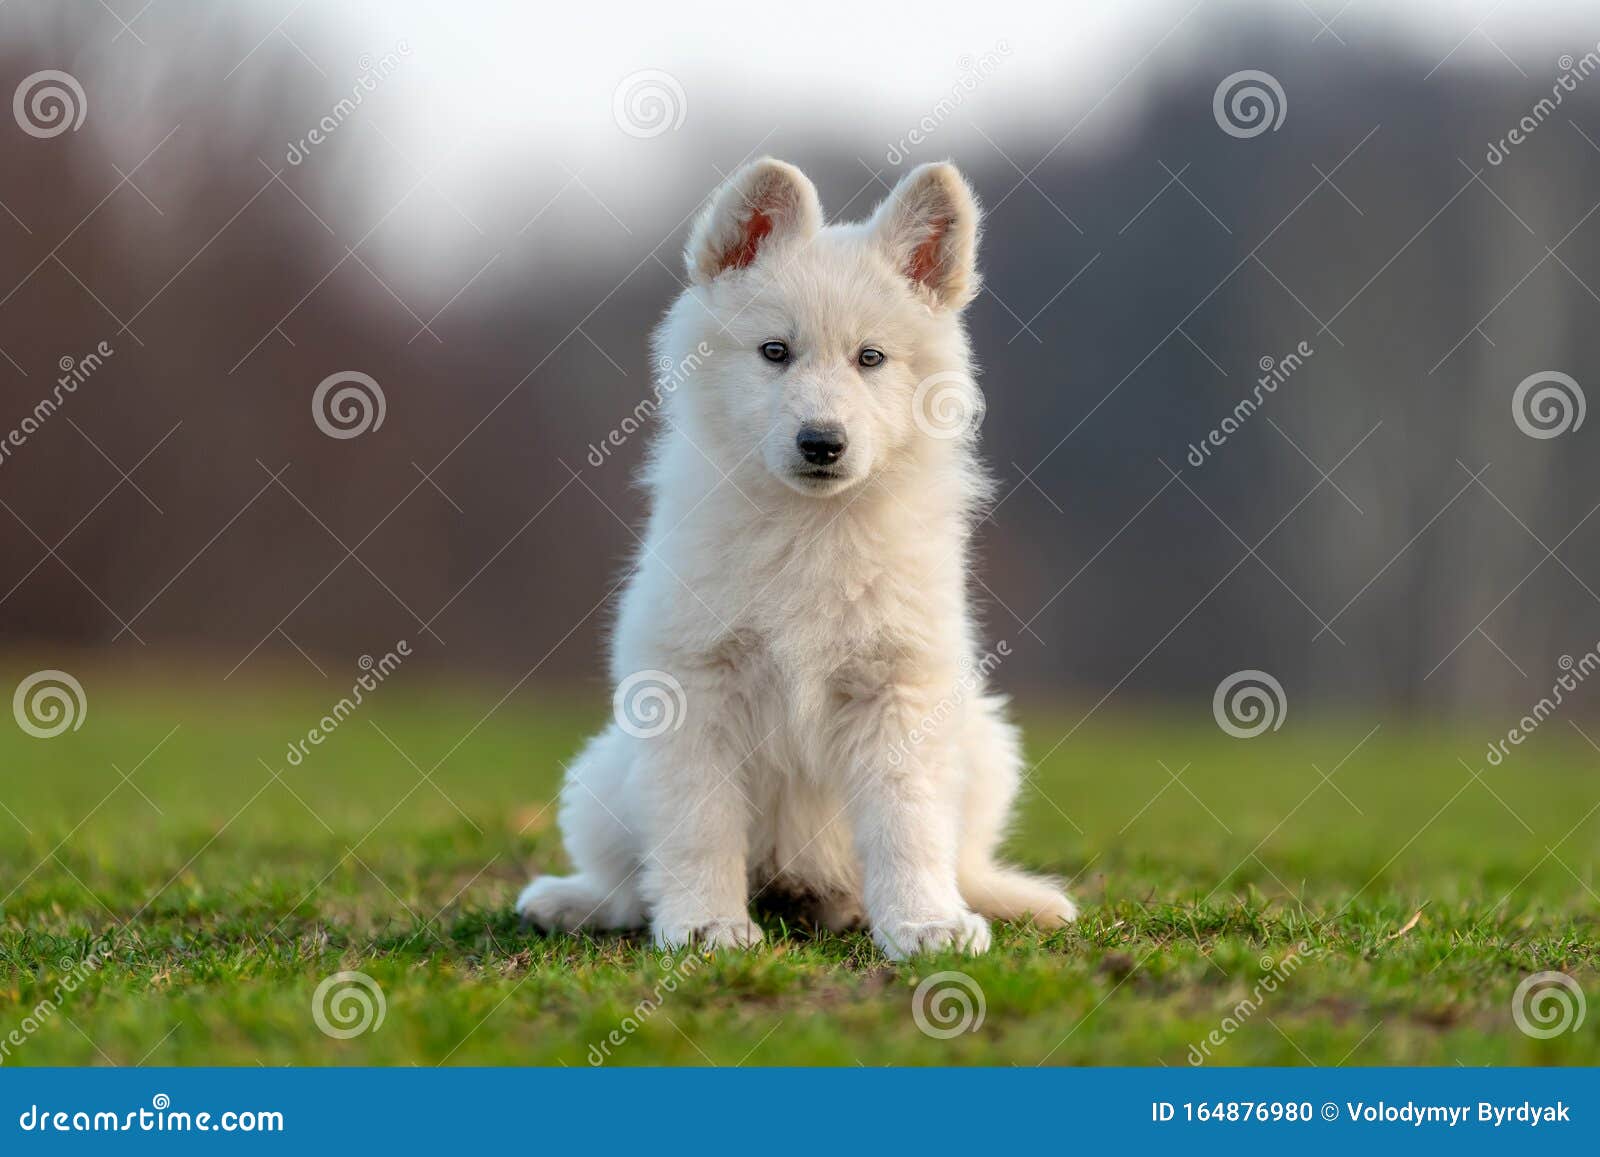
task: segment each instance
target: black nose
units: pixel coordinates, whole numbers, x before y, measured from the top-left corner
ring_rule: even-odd
[[[835,425],[808,425],[802,427],[796,436],[796,444],[802,456],[809,462],[815,465],[824,466],[834,464],[843,454],[847,446],[847,438],[842,427]]]

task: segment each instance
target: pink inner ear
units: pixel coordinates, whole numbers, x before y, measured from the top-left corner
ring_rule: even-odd
[[[761,242],[772,232],[774,225],[772,216],[760,210],[754,210],[745,224],[743,237],[740,243],[728,256],[724,264],[724,268],[743,268],[749,265],[755,260]]]
[[[947,216],[930,219],[928,236],[914,249],[910,257],[907,274],[910,279],[920,284],[929,284],[942,265],[942,244],[951,222]]]

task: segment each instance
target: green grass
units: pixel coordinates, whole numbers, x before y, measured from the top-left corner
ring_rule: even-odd
[[[485,719],[504,688],[420,694],[397,677],[300,767],[285,766],[284,751],[338,696],[331,688],[199,690],[156,680],[133,686],[86,679],[91,707],[83,729],[46,741],[0,728],[0,963],[0,1030],[6,1064],[586,1064],[614,1030],[608,1064],[1165,1064],[1179,1066],[1216,1029],[1210,1064],[1600,1064],[1600,1007],[1575,1031],[1536,1041],[1513,1026],[1511,992],[1530,971],[1564,969],[1600,998],[1595,849],[1600,839],[1600,756],[1570,727],[1554,722],[1505,764],[1471,779],[1486,740],[1513,721],[1490,718],[1459,734],[1414,729],[1395,719],[1326,723],[1294,714],[1281,731],[1244,742],[1212,725],[1206,703],[1182,717],[1100,712],[1052,751],[1083,710],[1024,713],[1033,757],[1045,756],[1025,794],[1013,852],[1021,862],[1072,877],[1084,918],[1065,933],[1002,926],[988,957],[887,963],[863,936],[813,937],[768,914],[769,945],[750,955],[720,955],[661,987],[669,966],[639,939],[547,937],[519,928],[509,904],[530,873],[564,867],[551,807],[561,767],[606,704],[566,705],[525,689]],[[338,970],[360,970],[382,985],[387,1008],[382,1027],[346,1041],[324,1036],[310,1014],[317,983]],[[924,1035],[911,1016],[916,983],[940,969],[961,969],[982,990],[983,1025],[945,1040]],[[108,957],[33,1030],[24,1022],[100,935]],[[1292,954],[1292,973],[1228,1035],[1220,1025],[1267,973]],[[660,1006],[624,1033],[626,1017],[660,991]]]

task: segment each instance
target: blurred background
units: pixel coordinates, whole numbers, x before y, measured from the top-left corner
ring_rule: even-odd
[[[969,311],[989,404],[982,439],[1004,496],[981,530],[981,598],[989,637],[1012,648],[996,682],[1027,700],[1088,710],[1166,700],[1202,720],[1219,680],[1244,667],[1272,672],[1296,709],[1394,709],[1441,716],[1533,702],[1600,637],[1600,426],[1580,419],[1600,351],[1600,19],[1583,3],[1366,2],[923,5],[906,13],[824,2],[759,28],[735,5],[573,6],[11,1],[0,8],[0,75],[15,98],[0,137],[0,436],[0,642],[9,666],[136,672],[167,668],[220,687],[268,677],[345,689],[359,657],[411,646],[404,678],[482,682],[486,695],[607,697],[599,651],[643,506],[632,480],[648,436],[598,451],[652,391],[647,331],[679,288],[686,222],[725,172],[764,152],[801,164],[840,218],[863,217],[910,165],[953,158],[986,202],[985,291]],[[317,386],[336,373],[366,374],[384,402],[353,436],[331,437],[318,422]]]

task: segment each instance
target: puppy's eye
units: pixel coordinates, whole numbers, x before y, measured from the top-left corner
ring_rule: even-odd
[[[865,368],[873,368],[879,366],[885,361],[886,356],[882,351],[869,347],[861,350],[858,356],[858,364]]]
[[[759,347],[763,357],[770,362],[777,363],[787,362],[789,355],[789,348],[785,342],[777,340],[772,340],[764,343]]]

